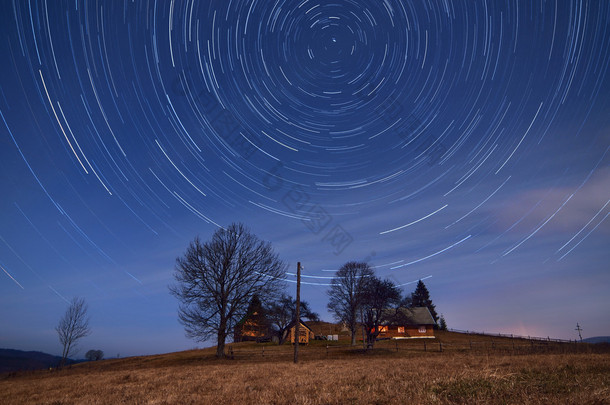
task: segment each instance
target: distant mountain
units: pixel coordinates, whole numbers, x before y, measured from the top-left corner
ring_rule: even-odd
[[[10,349],[0,349],[0,373],[23,370],[28,370],[43,369],[51,367],[55,367],[59,364],[61,357],[37,351],[25,351]],[[69,359],[67,364],[75,362]]]
[[[596,337],[592,337],[584,339],[583,338],[583,342],[590,343],[610,343],[610,336],[598,336]]]

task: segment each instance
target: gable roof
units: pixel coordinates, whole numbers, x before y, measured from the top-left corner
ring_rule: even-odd
[[[402,307],[395,309],[388,309],[383,311],[383,317],[387,324],[414,325],[435,325],[436,323],[429,310],[427,307],[419,307],[407,308]]]

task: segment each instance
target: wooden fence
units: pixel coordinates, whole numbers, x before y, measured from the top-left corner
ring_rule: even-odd
[[[528,336],[509,334],[496,333],[482,332],[463,330],[453,329],[447,329],[448,331],[471,335],[477,335],[495,337],[500,337],[521,339],[539,341],[544,341],[564,343],[576,343],[576,340],[572,340],[556,339],[548,337],[538,337]]]
[[[597,345],[554,339],[528,338],[507,335],[471,334],[458,341],[449,340],[445,342],[440,338],[426,339],[383,340],[375,342],[374,348],[364,349],[361,342],[355,346],[343,344],[320,344],[301,346],[299,350],[299,357],[303,359],[319,359],[337,357],[343,357],[347,355],[369,354],[373,355],[391,352],[412,353],[464,353],[476,355],[494,354],[503,355],[520,355],[550,353],[562,354],[575,353],[610,353],[610,345]],[[270,359],[291,358],[293,351],[292,345],[275,346],[265,345],[244,347],[229,345],[227,355],[232,359]]]

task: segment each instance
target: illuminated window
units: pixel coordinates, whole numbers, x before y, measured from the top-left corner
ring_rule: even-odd
[[[426,333],[426,327],[424,326],[420,326],[418,330],[420,334],[421,333]]]
[[[383,333],[388,331],[388,327],[386,326],[379,326],[378,328],[379,332]]]
[[[398,328],[398,333],[405,333],[405,328],[400,326]]]

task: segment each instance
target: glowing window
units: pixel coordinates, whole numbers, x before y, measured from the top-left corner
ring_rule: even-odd
[[[405,328],[400,326],[398,328],[398,333],[405,333]]]
[[[418,330],[420,334],[421,333],[426,333],[426,327],[424,326],[420,326]]]

